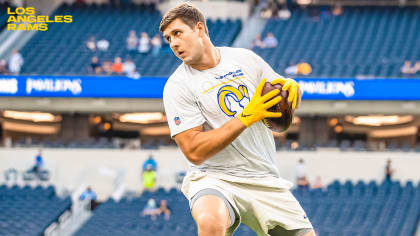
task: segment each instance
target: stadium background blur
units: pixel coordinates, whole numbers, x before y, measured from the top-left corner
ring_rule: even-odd
[[[189,211],[188,202],[178,190],[188,163],[170,137],[161,97],[165,81],[180,63],[164,42],[156,49],[159,39],[149,48],[138,50],[139,44],[134,43],[132,50],[128,49],[127,38],[131,29],[139,37],[143,31],[152,38],[156,35],[162,14],[178,2],[173,1],[137,0],[60,0],[0,1],[0,172],[0,235],[196,235],[196,228]],[[277,72],[297,79],[304,93],[302,106],[296,113],[292,126],[287,132],[275,135],[279,169],[284,178],[296,182],[296,166],[300,158],[305,162],[304,173],[312,187],[294,187],[293,192],[308,214],[318,235],[419,235],[420,197],[420,1],[404,0],[268,0],[230,1],[193,1],[206,14],[211,38],[215,45],[250,48],[266,60]],[[50,23],[47,31],[7,31],[7,7],[14,11],[18,6],[35,8],[39,15],[72,15],[73,23]],[[140,214],[150,198],[167,200],[172,212],[170,220],[159,217],[153,220]],[[152,154],[158,164],[155,191],[142,191],[142,163]],[[93,212],[88,209],[89,202],[81,201],[79,195],[90,185],[101,203]],[[43,173],[37,177],[29,171],[39,150],[43,158]],[[248,227],[241,225],[235,235],[256,235]],[[386,160],[391,160],[392,179],[385,179]],[[318,176],[322,180],[323,188],[312,188]],[[122,58],[123,65],[114,62],[116,56]],[[271,32],[276,40],[264,40]],[[92,60],[96,55],[98,62]]]

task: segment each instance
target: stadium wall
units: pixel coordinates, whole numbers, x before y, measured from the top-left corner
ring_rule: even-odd
[[[76,112],[88,113],[95,112],[140,112],[163,111],[162,92],[167,79],[163,77],[143,77],[139,80],[115,76],[110,77],[92,76],[0,76],[0,109],[55,112],[71,113]],[[347,79],[308,78],[299,80],[303,93],[303,102],[301,108],[297,111],[297,115],[342,114],[420,114],[420,79]],[[394,90],[402,85],[404,90]]]
[[[141,167],[149,154],[153,154],[158,163],[158,186],[168,188],[176,185],[175,177],[176,173],[187,169],[187,162],[179,149],[155,150],[117,150],[95,149],[44,149],[43,153],[45,168],[51,171],[51,184],[55,185],[58,190],[67,189],[72,191],[81,186],[92,185],[97,192],[101,199],[105,199],[114,192],[113,185],[120,173],[124,173],[124,183],[128,191],[141,191]],[[306,172],[311,183],[317,176],[321,176],[323,183],[327,184],[336,179],[343,181],[350,180],[354,182],[361,180],[366,182],[374,180],[379,182],[383,181],[385,164],[387,159],[392,159],[392,164],[395,171],[394,179],[404,183],[409,180],[416,182],[420,182],[420,172],[418,168],[420,164],[420,154],[412,152],[342,152],[328,149],[312,152],[278,152],[278,166],[282,176],[293,182],[295,178],[295,167],[298,159],[303,158],[306,163]],[[14,168],[20,171],[25,171],[32,167],[38,149],[24,148],[16,148],[12,149],[4,148],[0,150],[0,173],[10,168]],[[5,182],[3,173],[0,177],[0,182]]]

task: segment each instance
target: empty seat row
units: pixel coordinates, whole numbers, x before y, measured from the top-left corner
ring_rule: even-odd
[[[409,181],[403,186],[398,182],[388,181],[378,184],[374,181],[367,183],[360,181],[355,184],[349,181],[342,183],[334,181],[324,189],[316,189],[298,188],[292,191],[305,210],[316,231],[320,235],[413,235],[420,215],[420,184],[416,185]],[[180,192],[174,189],[167,191],[159,189],[155,192],[145,192],[140,196],[132,199],[124,198],[119,202],[110,200],[99,206],[92,217],[74,234],[80,236],[98,234],[125,235],[197,235],[197,230],[189,209],[188,202]],[[154,221],[149,217],[145,217],[140,214],[150,198],[154,198],[157,202],[162,199],[167,200],[172,213],[170,220],[166,220],[162,217],[157,217]],[[254,231],[242,224],[233,235],[255,236]]]
[[[420,60],[420,32],[418,8],[414,7],[401,8],[395,7],[345,7],[342,15],[325,17],[315,20],[308,9],[293,9],[291,18],[286,21],[275,19],[269,20],[263,32],[263,37],[271,31],[278,40],[278,46],[273,49],[254,49],[278,72],[283,73],[288,66],[303,62],[309,63],[312,67],[311,77],[348,77],[353,78],[357,76],[388,77],[405,77],[399,71],[407,59],[413,63]]]
[[[39,186],[33,188],[29,186],[26,186],[22,188],[17,186],[8,187],[5,185],[0,185],[0,235],[41,235],[44,231],[52,222],[56,221],[61,214],[70,208],[71,204],[70,198],[62,199],[56,196],[54,187],[50,186],[46,188]]]
[[[64,4],[55,11],[53,15],[73,15],[73,22],[69,24],[50,24],[47,32],[38,32],[25,46],[22,50],[22,55],[26,59],[21,72],[27,74],[56,75],[88,75],[88,67],[93,56],[97,56],[102,64],[105,60],[113,62],[115,57],[120,57],[124,60],[128,58],[132,59],[137,67],[137,71],[143,76],[150,76],[167,77],[174,71],[181,62],[170,50],[167,44],[164,44],[159,54],[155,56],[150,54],[143,55],[136,53],[129,53],[126,47],[126,40],[130,30],[135,30],[138,37],[141,32],[145,32],[151,37],[159,33],[159,24],[162,16],[154,5],[122,5],[118,8],[107,5],[95,5],[79,7]],[[230,46],[241,29],[241,20],[208,20],[207,23],[213,43],[217,46]],[[92,36],[97,40],[106,39],[110,44],[107,51],[90,51],[84,43]]]

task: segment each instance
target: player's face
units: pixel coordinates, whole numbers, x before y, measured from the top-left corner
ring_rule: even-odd
[[[172,50],[174,54],[186,64],[191,65],[195,64],[199,62],[203,53],[203,44],[202,37],[203,31],[202,24],[198,23],[194,29],[192,29],[180,19],[176,19],[170,23],[164,31],[163,33],[165,40],[169,43]],[[197,25],[201,24],[201,26]]]

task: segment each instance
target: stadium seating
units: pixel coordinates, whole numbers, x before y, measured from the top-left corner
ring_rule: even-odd
[[[168,192],[160,188],[155,193],[145,192],[140,197],[132,199],[123,199],[119,202],[109,200],[97,208],[92,216],[75,235],[76,236],[100,234],[103,235],[107,234],[112,235],[142,235],[146,236],[181,235],[196,235],[197,229],[189,210],[188,202],[184,196],[180,192],[173,188]],[[153,198],[158,202],[162,199],[168,200],[168,205],[171,209],[172,213],[169,221],[164,220],[162,216],[153,221],[149,216],[144,217],[140,215],[149,198]],[[241,226],[235,235],[248,236],[255,235],[247,226]]]
[[[321,236],[330,235],[373,235],[413,235],[420,216],[420,184],[416,187],[409,181],[404,188],[399,182],[384,182],[378,185],[373,181],[366,184],[360,181],[356,185],[348,181],[343,184],[335,181],[324,190],[299,188],[294,190],[294,194],[306,211],[316,230]],[[94,214],[75,235],[79,236],[90,235],[142,235],[147,236],[174,235],[191,236],[196,234],[196,227],[189,211],[188,202],[181,193],[174,189],[167,192],[160,188],[156,193],[144,192],[140,197],[132,199],[123,199],[119,202],[109,200],[98,207]],[[140,214],[149,198],[153,198],[158,201],[162,199],[166,199],[173,213],[169,221],[165,221],[162,217],[152,220],[148,217],[142,217]],[[234,234],[240,236],[256,236],[254,232],[242,224]]]
[[[0,185],[0,235],[41,235],[44,231],[52,222],[56,221],[61,214],[71,206],[71,198],[61,199],[55,196],[55,191],[53,187],[43,188],[40,186],[33,188],[26,186],[22,188],[15,186],[9,188],[5,185]]]
[[[287,21],[270,18],[263,32],[263,38],[269,32],[273,32],[278,41],[278,47],[274,49],[255,49],[277,72],[284,73],[286,67],[302,62],[307,62],[311,65],[313,70],[310,76],[315,77],[337,77],[341,78],[358,76],[379,77],[401,77],[400,69],[406,59],[413,63],[420,60],[420,28],[418,24],[420,20],[420,15],[417,8],[377,7],[349,7],[344,9],[343,15],[337,16],[329,16],[323,13],[317,22],[310,15],[310,10],[292,9],[292,17]]]
[[[7,2],[5,3],[0,3],[0,13],[1,11],[0,18],[0,30],[1,30],[6,27],[8,17],[10,16],[6,14],[7,12],[7,8],[10,7],[13,12],[15,8],[15,7],[10,6]]]
[[[366,185],[361,181],[354,185],[348,181],[344,185],[336,181],[327,187],[327,191],[323,191],[319,189],[310,190],[306,189],[296,189],[295,194],[296,198],[300,201],[318,232],[322,235],[355,235],[414,235],[414,234],[420,214],[420,185],[415,188],[412,182],[408,182],[405,187],[402,187],[399,182],[383,182],[379,186],[373,181]]]
[[[49,24],[47,32],[38,32],[25,46],[22,51],[23,58],[34,58],[26,61],[22,69],[22,73],[27,74],[56,75],[83,75],[88,73],[87,69],[93,56],[97,55],[101,61],[107,60],[111,61],[118,56],[124,59],[130,54],[126,51],[126,39],[130,30],[135,30],[139,34],[144,31],[153,37],[158,31],[161,16],[154,6],[136,5],[122,5],[118,8],[108,5],[96,5],[81,7],[63,5],[55,11],[54,15],[72,15],[74,22],[70,24]],[[164,46],[160,54],[156,56],[135,54],[130,57],[136,65],[139,73],[143,76],[168,76],[174,71],[181,61],[173,55],[168,46]],[[213,21],[209,20],[208,25],[211,37],[216,46],[230,46],[241,28],[240,20],[228,20],[224,22],[220,20]],[[105,52],[91,52],[86,48],[85,43],[91,36],[95,36],[97,40],[104,38],[110,42],[109,49]]]
[[[168,192],[163,191],[163,189],[160,189],[155,193],[144,192],[141,197],[129,200],[124,198],[119,203],[109,200],[98,207],[93,215],[75,235],[79,236],[84,235],[102,234],[119,235],[164,235],[170,232],[170,235],[177,235],[173,232],[181,233],[179,232],[188,233],[182,235],[193,235],[196,229],[191,216],[188,212],[189,207],[188,202],[179,192],[174,189]],[[149,217],[142,217],[140,215],[149,198],[152,197],[157,201],[164,199],[168,201],[168,205],[171,209],[173,213],[169,221],[166,221],[159,217],[156,221],[152,221]]]
[[[312,65],[311,77],[339,77],[339,78],[360,76],[365,77],[402,77],[400,69],[405,60],[419,61],[420,29],[417,24],[420,20],[417,8],[377,7],[347,7],[341,16],[321,15],[320,20],[316,21],[310,15],[310,10],[294,9],[289,20],[270,19],[263,32],[263,36],[272,31],[280,43],[276,49],[255,49],[276,71],[283,73],[287,66],[305,61]],[[80,7],[63,5],[56,10],[54,14],[59,15],[69,14],[73,16],[74,22],[70,24],[49,24],[47,32],[38,32],[25,46],[22,51],[23,58],[34,58],[26,61],[22,69],[23,74],[60,75],[85,75],[92,56],[97,55],[101,61],[107,60],[112,61],[114,57],[120,56],[124,59],[128,54],[124,46],[129,30],[134,29],[137,33],[146,32],[151,36],[157,34],[161,15],[153,5],[123,5],[117,8],[109,5],[96,5]],[[180,63],[166,45],[160,54],[154,57],[150,55],[130,55],[142,76],[169,76]],[[230,46],[242,28],[239,20],[215,21],[209,20],[208,24],[212,41],[218,46]],[[105,52],[89,52],[84,43],[90,36],[95,36],[97,40],[104,38],[110,42],[110,48]],[[4,21],[3,16],[0,22]]]

